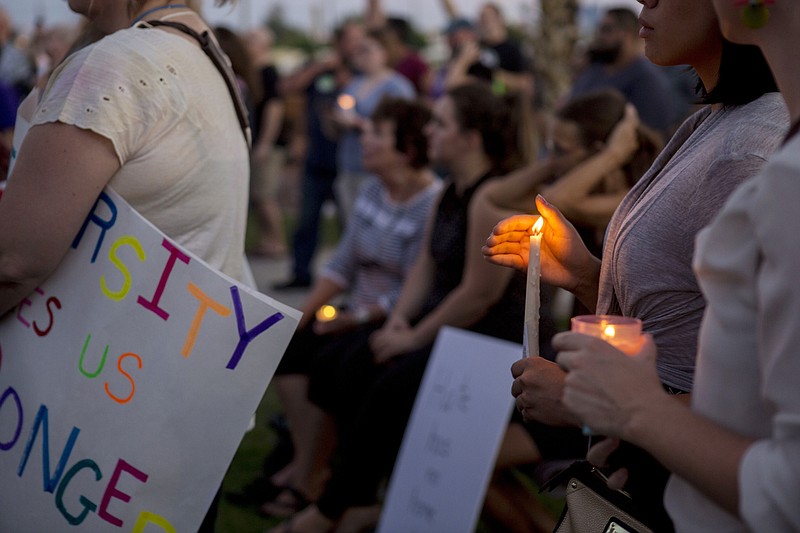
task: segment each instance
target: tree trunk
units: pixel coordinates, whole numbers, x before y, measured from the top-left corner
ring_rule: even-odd
[[[541,93],[541,101],[545,110],[552,110],[555,103],[570,89],[572,78],[571,66],[574,48],[578,38],[578,0],[538,0],[541,6],[541,14],[539,22],[539,30],[534,42],[535,57],[539,78],[539,84],[537,88]]]

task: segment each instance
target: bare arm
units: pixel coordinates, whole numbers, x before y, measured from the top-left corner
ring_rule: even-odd
[[[328,70],[333,68],[339,64],[338,56],[333,54],[329,57],[320,61],[315,61],[280,79],[278,84],[279,92],[283,95],[305,91],[313,81],[316,76]]]
[[[412,328],[399,335],[382,337],[383,342],[374,342],[373,349],[378,360],[385,360],[395,356],[424,346],[434,341],[442,326],[470,327],[486,314],[487,310],[501,298],[513,274],[512,270],[499,268],[482,260],[481,245],[494,223],[505,214],[490,208],[486,201],[476,203],[477,196],[470,205],[469,220],[469,228],[466,243],[466,258],[463,277],[458,286],[449,293],[439,305]]]
[[[533,98],[535,87],[535,83],[533,74],[529,72],[513,72],[501,69],[498,69],[494,75],[511,92],[516,92],[522,94],[526,98]]]
[[[667,468],[695,486],[734,515],[738,515],[739,465],[753,440],[725,429],[691,410],[685,403],[666,393],[661,386],[655,370],[655,345],[650,338],[640,353],[629,357],[601,340],[583,335],[568,332],[559,334],[554,339],[554,345],[559,351],[557,362],[569,369],[565,381],[564,404],[596,432],[621,438],[647,450]]]
[[[572,221],[597,227],[605,227],[610,220],[617,206],[627,192],[627,187],[605,193],[591,194],[606,177],[619,172],[635,153],[639,145],[637,130],[640,123],[634,107],[628,103],[623,119],[615,127],[602,149],[586,160],[574,166],[551,185],[542,191],[542,195]]]
[[[121,165],[110,141],[90,131],[59,123],[50,123],[32,127],[28,133],[19,153],[14,170],[0,204],[0,307],[0,315],[5,314],[53,272],[68,250],[74,237],[92,208],[99,194]]]
[[[378,29],[383,28],[386,24],[386,16],[381,3],[381,0],[367,0],[367,4],[365,16],[365,22],[368,29]]]
[[[477,42],[468,42],[461,46],[458,54],[449,65],[444,83],[445,88],[449,90],[469,82],[471,78],[468,72],[471,65],[478,61],[480,54],[480,49]]]
[[[448,18],[453,19],[459,17],[459,14],[454,4],[453,0],[440,0],[440,4],[447,14]]]
[[[528,213],[536,211],[535,198],[544,183],[553,176],[552,164],[550,160],[544,160],[540,159],[510,173],[504,177],[486,184],[482,189],[485,193],[489,202],[496,208]]]
[[[285,106],[282,100],[278,98],[273,98],[265,105],[261,118],[261,122],[260,129],[261,133],[257,144],[253,149],[255,156],[264,159],[274,145],[281,131],[284,116]]]
[[[618,155],[608,150],[604,149],[575,167],[541,191],[542,196],[555,206],[569,219],[575,223],[589,225],[595,227],[603,227],[608,224],[616,208],[627,193],[628,189],[596,194],[590,194],[599,184],[603,182],[606,175],[620,169],[624,162],[620,164]]]

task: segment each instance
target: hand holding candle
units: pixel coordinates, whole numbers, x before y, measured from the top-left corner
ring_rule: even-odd
[[[524,315],[523,356],[527,357],[539,354],[539,320],[540,298],[540,279],[541,271],[540,260],[543,220],[540,216],[531,229],[532,234],[529,238],[529,250],[527,278],[525,311]]]
[[[355,109],[356,101],[352,95],[345,93],[338,95],[337,102],[337,118],[342,124],[348,127],[356,127],[358,122],[358,115]]]
[[[635,355],[642,347],[644,340],[642,333],[642,323],[640,319],[613,315],[582,315],[571,318],[571,331],[588,335],[602,339],[629,356]],[[581,432],[588,437],[592,432],[588,426],[584,425]]]

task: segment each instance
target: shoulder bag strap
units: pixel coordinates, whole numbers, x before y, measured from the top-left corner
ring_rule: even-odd
[[[207,29],[201,34],[184,24],[171,21],[152,20],[146,22],[147,26],[138,26],[143,28],[150,27],[166,26],[181,31],[193,37],[199,44],[204,53],[209,57],[224,79],[233,101],[237,116],[248,146],[252,147],[252,137],[247,110],[237,85],[235,76],[231,67],[226,58],[211,38]]]

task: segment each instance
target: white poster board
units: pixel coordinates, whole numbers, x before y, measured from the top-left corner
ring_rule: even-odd
[[[0,322],[0,531],[27,532],[91,531],[96,532],[196,532],[296,327],[300,313],[217,272],[170,241],[108,188],[102,195],[57,272]]]
[[[498,450],[508,424],[513,406],[511,366],[522,354],[522,345],[446,326],[439,333],[416,399],[389,485],[377,533],[467,533],[475,529]]]

